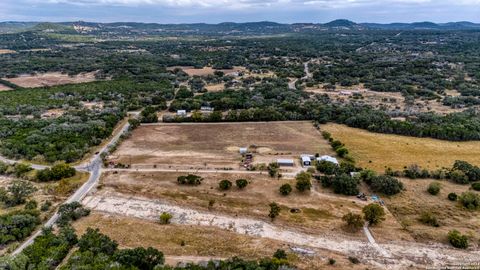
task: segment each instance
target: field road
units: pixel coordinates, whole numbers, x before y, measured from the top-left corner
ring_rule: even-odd
[[[304,70],[305,76],[301,78],[301,80],[306,80],[312,77],[314,75],[309,71],[308,64],[310,61],[303,63],[304,67]],[[292,90],[296,90],[296,83],[299,79],[295,79],[289,82],[288,83],[288,88]]]
[[[74,167],[78,170],[90,172],[90,176],[87,182],[86,182],[72,195],[64,203],[69,203],[77,201],[81,201],[86,195],[99,181],[102,169],[102,160],[100,155],[107,152],[109,147],[117,143],[121,136],[129,130],[130,124],[127,122],[120,130],[120,131],[111,138],[108,144],[105,145],[98,153],[91,157],[91,159],[82,164]],[[24,242],[15,250],[12,253],[13,256],[20,254],[26,247],[33,243],[36,238],[41,234],[41,230],[38,230]],[[54,225],[58,219],[59,215],[56,212],[44,225],[44,227],[50,227]],[[40,165],[32,165],[32,168],[36,168],[33,166],[42,166]],[[44,168],[48,166],[44,166]]]

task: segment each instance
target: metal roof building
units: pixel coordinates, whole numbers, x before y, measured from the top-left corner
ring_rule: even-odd
[[[281,166],[294,166],[294,160],[292,159],[277,159],[277,163]]]

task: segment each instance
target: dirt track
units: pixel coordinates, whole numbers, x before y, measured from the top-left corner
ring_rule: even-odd
[[[116,193],[105,195],[95,195],[86,197],[83,202],[86,206],[95,210],[112,214],[129,216],[151,220],[157,220],[159,215],[163,212],[168,212],[173,214],[172,222],[178,224],[205,226],[212,226],[242,234],[279,240],[301,246],[326,249],[358,257],[370,264],[391,269],[403,269],[411,265],[419,267],[430,266],[435,266],[439,267],[448,263],[471,262],[479,259],[480,251],[462,251],[438,244],[428,245],[411,242],[393,242],[386,244],[377,244],[383,252],[379,252],[378,248],[366,241],[353,240],[323,235],[311,235],[297,232],[291,229],[280,227],[268,222],[242,217],[234,217],[208,212],[204,212],[137,197],[133,198]]]

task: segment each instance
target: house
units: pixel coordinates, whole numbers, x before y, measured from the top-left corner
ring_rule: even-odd
[[[177,110],[177,116],[186,116],[187,114],[186,110]]]
[[[327,161],[338,165],[339,164],[336,158],[326,155],[324,155],[322,156],[317,158],[317,161]]]
[[[306,155],[302,155],[301,158],[302,166],[307,167],[307,166],[311,166],[312,165],[312,161],[310,157],[311,156]]]
[[[200,110],[201,110],[202,113],[210,113],[214,111],[214,108],[213,108],[209,106],[201,106]]]
[[[277,159],[277,162],[279,166],[289,166],[293,167],[294,165],[294,160],[292,159]]]

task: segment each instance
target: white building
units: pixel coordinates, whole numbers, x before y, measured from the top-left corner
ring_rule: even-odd
[[[337,159],[333,157],[327,155],[323,155],[323,156],[317,158],[317,161],[327,161],[338,165],[339,163]]]
[[[187,114],[186,110],[177,110],[177,116],[186,116]]]
[[[243,147],[239,148],[239,153],[242,154],[242,155],[247,153],[248,149],[247,147]]]
[[[294,164],[294,160],[292,159],[277,159],[277,162],[279,166],[292,166],[293,168]]]
[[[312,162],[310,156],[306,155],[302,155],[301,158],[302,166],[307,167],[307,166],[311,166]]]

